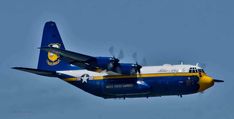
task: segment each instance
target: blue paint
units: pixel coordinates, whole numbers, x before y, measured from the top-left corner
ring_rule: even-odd
[[[77,81],[69,82],[71,84],[89,93],[100,97],[107,98],[123,98],[144,97],[164,96],[169,95],[183,95],[197,93],[197,92],[199,88],[198,81],[199,81],[199,77],[195,76],[167,76],[165,77],[157,77],[143,78],[139,78],[125,79],[127,78],[120,79],[116,79],[94,80],[90,80],[89,79],[87,83],[82,83],[81,81]],[[142,81],[146,83],[148,85],[141,85],[137,84],[137,81]]]
[[[38,69],[51,71],[68,70],[76,70],[80,68],[76,66],[71,66],[69,63],[64,60],[63,59],[62,61],[60,56],[56,61],[49,61],[48,56],[48,52],[41,50],[40,51],[38,66]],[[54,22],[50,21],[51,22],[46,22],[45,26],[44,27],[43,34],[42,38],[41,47],[52,47],[51,45],[55,44],[59,45],[59,48],[65,50],[65,47],[63,43],[56,25]],[[48,62],[52,64],[54,63],[56,65],[49,65]]]

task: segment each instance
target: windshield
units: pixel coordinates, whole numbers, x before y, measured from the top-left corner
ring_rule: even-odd
[[[199,72],[204,73],[206,72],[202,69],[198,69]]]
[[[196,72],[201,73],[205,73],[203,69],[197,69],[196,67],[192,67],[189,69],[189,73],[198,73]]]
[[[198,72],[196,68],[195,67],[191,67],[189,70],[189,73],[194,73]]]

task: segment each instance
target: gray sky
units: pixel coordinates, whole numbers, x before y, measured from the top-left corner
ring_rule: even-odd
[[[206,119],[210,118],[215,119],[232,119],[234,115],[234,97],[233,93],[234,85],[233,67],[234,55],[232,54],[234,41],[234,13],[233,0],[114,0],[67,0],[63,2],[56,0],[42,0],[38,1],[26,0],[15,1],[11,0],[1,0],[0,3],[0,51],[1,55],[0,60],[0,118],[9,119],[32,119],[53,118],[60,119],[69,118],[73,119],[82,118],[92,118],[103,119],[107,118],[118,119],[122,118],[135,119],[140,119],[144,118],[153,119],[157,118],[166,119],[170,118],[191,119]],[[108,48],[113,45],[117,49],[123,49],[125,53],[124,61],[130,62],[133,61],[131,57],[133,52],[138,52],[139,57],[145,57],[150,65],[160,65],[166,63],[176,64],[180,61],[191,64],[199,62],[206,65],[205,71],[214,78],[225,80],[224,84],[218,84],[201,94],[200,93],[186,96],[180,98],[176,96],[162,97],[119,100],[106,100],[96,97],[84,92],[77,88],[55,78],[49,78],[21,72],[10,69],[13,66],[17,66],[36,67],[39,53],[38,47],[40,46],[42,31],[44,23],[50,19],[56,22],[64,42],[67,49],[96,56],[109,56]]]

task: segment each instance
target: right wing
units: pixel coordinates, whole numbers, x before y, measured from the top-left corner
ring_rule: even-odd
[[[44,76],[55,77],[57,76],[55,71],[49,71],[37,69],[30,68],[18,67],[13,67],[13,69],[19,70],[31,73]]]

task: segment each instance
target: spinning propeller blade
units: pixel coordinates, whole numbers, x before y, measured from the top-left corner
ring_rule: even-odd
[[[146,58],[143,58],[142,61],[142,65],[145,66],[147,65],[147,61]]]
[[[113,58],[118,59],[119,59],[119,60],[124,58],[124,53],[122,49],[120,51],[117,57],[116,56],[115,49],[112,45],[109,49],[109,52]]]
[[[110,60],[110,64],[108,66],[107,70],[115,70],[119,65],[120,58],[121,60],[124,56],[123,50],[120,50],[119,55],[118,53],[118,57],[116,57],[115,49],[112,45],[109,49],[109,53],[113,56],[112,57]]]
[[[138,58],[136,51],[135,54],[134,52],[132,56],[136,63],[134,64],[134,68],[136,72],[137,73],[141,74],[141,70],[142,66],[138,64],[137,60]]]
[[[109,53],[110,53],[112,57],[115,57],[114,51],[114,47],[112,45],[109,49]]]
[[[124,53],[122,49],[121,49],[118,56],[118,59],[123,59],[124,57]]]
[[[141,68],[143,67],[136,62],[135,66],[136,64],[136,69],[139,74],[141,74]]]

